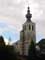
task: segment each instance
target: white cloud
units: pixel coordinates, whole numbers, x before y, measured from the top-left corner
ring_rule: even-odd
[[[8,40],[7,38],[4,38],[5,42],[6,46],[7,45],[9,41]]]
[[[45,18],[45,0],[40,0],[42,1],[38,0],[0,0],[0,23],[3,23],[9,25],[7,27],[3,28],[0,27],[0,34],[2,34],[2,32],[9,31],[11,31],[13,34],[16,29],[18,33],[22,28],[21,28],[23,23],[26,21],[25,17],[24,17],[27,12],[27,8],[28,4],[29,4],[32,15],[32,22],[33,20],[36,24],[36,30],[37,34],[40,33],[40,31],[45,38],[45,33],[44,35],[45,31],[45,20],[44,22]],[[42,23],[42,21],[43,21],[43,22]],[[39,35],[40,35],[41,34],[39,34]]]

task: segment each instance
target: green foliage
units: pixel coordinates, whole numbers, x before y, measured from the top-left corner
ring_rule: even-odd
[[[0,60],[17,60],[17,58],[16,51],[14,51],[14,47],[10,45],[7,45],[6,47],[4,40],[4,39],[1,35],[0,38]]]
[[[15,51],[14,53],[14,49],[13,46],[0,46],[0,59],[3,60],[1,59],[5,60],[3,59],[8,60],[17,60],[17,56]]]
[[[3,36],[0,36],[0,47],[3,46],[5,46],[5,44]]]
[[[6,46],[5,49],[5,54],[8,60],[17,60],[17,56],[15,51],[14,53],[14,47],[12,46]]]
[[[35,44],[32,39],[30,46],[29,45],[28,56],[28,60],[34,60],[35,56]]]

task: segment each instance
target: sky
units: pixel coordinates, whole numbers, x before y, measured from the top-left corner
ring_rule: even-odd
[[[32,15],[32,21],[36,23],[36,42],[40,41],[42,38],[45,38],[45,0],[0,0],[0,36],[1,34],[4,38],[6,43],[8,43],[10,37],[11,39],[11,43],[14,42],[15,42],[20,39],[20,32],[22,28],[22,23],[23,25],[26,20],[25,15],[27,13],[27,9],[28,5],[30,6],[30,10]]]

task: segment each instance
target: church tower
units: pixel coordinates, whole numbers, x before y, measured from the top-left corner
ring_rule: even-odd
[[[20,33],[20,41],[22,42],[21,45],[22,50],[21,48],[22,54],[23,55],[28,55],[28,50],[30,43],[31,45],[31,40],[35,41],[33,42],[36,43],[36,33],[35,28],[36,30],[35,25],[35,23],[31,21],[32,13],[31,15],[30,10],[29,6],[27,12],[26,17],[26,21],[23,25],[23,28],[21,32]]]

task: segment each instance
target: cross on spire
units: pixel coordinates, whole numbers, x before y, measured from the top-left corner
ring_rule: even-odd
[[[26,15],[27,21],[31,21],[32,14],[30,13],[30,9],[28,5],[27,15],[26,13]]]

